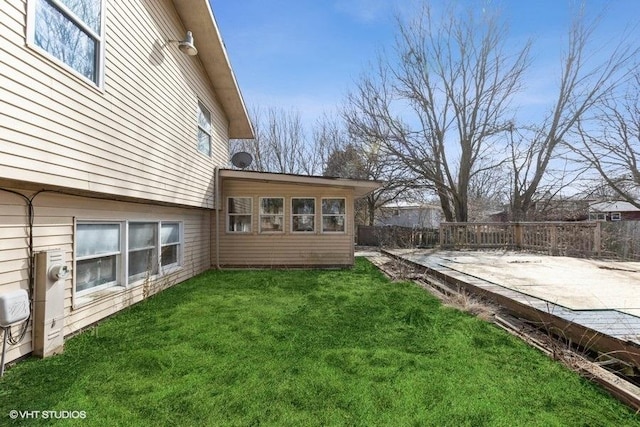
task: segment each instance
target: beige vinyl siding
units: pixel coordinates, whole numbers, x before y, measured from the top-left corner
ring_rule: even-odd
[[[166,40],[184,38],[185,31],[170,1],[151,0],[131,2],[106,1],[106,25],[105,82],[102,91],[49,59],[39,51],[26,45],[26,2],[17,0],[7,0],[0,5],[0,150],[0,177],[112,194],[201,207],[213,207],[213,173],[215,165],[226,165],[228,157],[228,123],[208,78],[198,58],[186,56]],[[210,110],[212,122],[212,158],[197,152],[197,105],[198,99]]]
[[[127,289],[115,288],[89,295],[87,302],[74,308],[72,299],[73,271],[65,283],[65,323],[64,334],[69,335],[134,303],[140,301],[143,297],[185,280],[210,268],[211,252],[211,211],[206,209],[172,207],[70,196],[46,191],[36,196],[33,202],[35,215],[33,233],[34,253],[58,248],[64,250],[67,266],[71,269],[73,265],[74,247],[74,220],[155,221],[181,222],[184,232],[182,267],[150,283],[136,282]],[[27,212],[25,202],[15,195],[0,190],[0,292],[28,287],[27,258],[28,236]],[[18,348],[9,347],[7,362],[32,352],[30,332]],[[14,327],[14,336],[18,328]],[[23,192],[28,195],[33,193]]]
[[[352,189],[322,185],[302,185],[226,178],[222,180],[222,198],[224,202],[224,209],[219,213],[218,232],[214,232],[213,256],[212,265],[218,261],[215,252],[215,236],[219,234],[219,262],[221,266],[236,267],[269,266],[349,266],[353,264],[354,237],[353,218],[353,202]],[[228,233],[226,207],[227,197],[251,197],[253,201],[252,233]],[[259,197],[284,197],[284,233],[260,233],[259,224]],[[347,223],[345,233],[322,233],[322,223],[321,204],[322,198],[345,198]],[[315,233],[291,233],[291,201],[292,197],[315,198]]]

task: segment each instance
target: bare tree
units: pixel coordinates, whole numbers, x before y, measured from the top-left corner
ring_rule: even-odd
[[[594,121],[586,124],[581,122],[578,126],[579,143],[574,146],[575,152],[589,165],[597,171],[605,183],[619,197],[640,208],[640,201],[638,197],[640,186],[640,74],[635,74],[629,85],[627,92],[621,99],[612,96],[608,97],[598,111]]]
[[[312,138],[311,143],[307,147],[305,155],[302,160],[303,168],[306,174],[311,175],[332,175],[326,172],[328,163],[332,153],[342,150],[349,145],[349,138],[345,131],[343,124],[338,117],[330,116],[325,113],[315,121],[312,131]]]
[[[234,142],[234,151],[246,151],[253,155],[254,161],[250,167],[251,170],[270,172],[299,174],[304,173],[307,166],[303,161],[306,157],[307,143],[303,125],[299,112],[292,110],[287,110],[270,107],[265,110],[258,108],[253,109],[251,113],[256,137],[252,140],[238,140]]]
[[[520,127],[516,139],[511,128],[510,157],[512,181],[511,209],[514,220],[526,220],[534,208],[543,198],[549,200],[549,193],[557,193],[565,185],[570,185],[580,172],[579,168],[568,173],[568,147],[565,143],[578,124],[582,120],[596,107],[622,82],[628,78],[630,71],[628,67],[637,54],[638,49],[622,43],[613,46],[612,50],[599,62],[589,52],[602,53],[602,49],[594,49],[591,42],[598,22],[598,18],[589,22],[581,9],[575,16],[568,33],[568,46],[563,58],[557,98],[543,122],[537,125]],[[562,160],[553,165],[554,159]],[[553,183],[553,185],[545,187],[545,183]]]
[[[509,127],[510,119],[509,102],[520,87],[523,73],[528,64],[529,43],[511,55],[505,52],[506,29],[496,16],[476,8],[468,8],[465,15],[456,15],[452,7],[443,17],[434,15],[427,2],[413,20],[398,19],[398,32],[394,55],[380,58],[376,72],[362,77],[353,92],[348,95],[345,116],[351,132],[363,139],[379,141],[417,177],[435,186],[446,221],[467,221],[469,186],[473,177],[500,162],[493,163],[495,144],[499,134]]]

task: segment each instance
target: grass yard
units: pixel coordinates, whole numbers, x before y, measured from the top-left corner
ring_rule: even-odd
[[[284,426],[345,425],[368,426],[640,426],[639,417],[603,391],[494,326],[445,306],[412,283],[391,283],[368,262],[359,258],[351,271],[211,271],[172,288],[68,341],[63,355],[43,360],[27,360],[8,370],[0,384],[0,425],[51,425],[51,419],[9,420],[9,411],[84,411],[86,419],[58,421],[58,425],[104,426],[238,426],[263,425]]]

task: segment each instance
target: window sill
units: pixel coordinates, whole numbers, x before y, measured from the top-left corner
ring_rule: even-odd
[[[107,298],[112,297],[120,293],[126,292],[129,289],[121,285],[114,285],[114,286],[80,295],[74,295],[73,300],[72,309],[74,310],[85,307],[94,303],[98,303]]]

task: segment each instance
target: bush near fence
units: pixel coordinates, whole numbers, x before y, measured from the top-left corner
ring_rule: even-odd
[[[439,230],[427,228],[415,228],[396,226],[358,226],[357,233],[357,244],[363,246],[374,246],[392,248],[403,248],[432,247],[437,246],[439,241]]]

